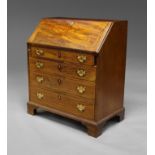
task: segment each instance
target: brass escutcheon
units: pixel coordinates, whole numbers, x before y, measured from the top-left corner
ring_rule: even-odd
[[[59,85],[62,83],[61,79],[58,79],[57,81]]]
[[[58,99],[61,100],[61,95],[58,95]]]
[[[58,64],[58,69],[61,73],[62,68],[61,64]]]

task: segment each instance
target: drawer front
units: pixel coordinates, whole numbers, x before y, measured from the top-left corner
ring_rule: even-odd
[[[41,105],[51,108],[59,110],[67,113],[70,114],[83,118],[93,120],[94,118],[94,105],[93,101],[87,99],[85,100],[80,98],[72,97],[62,94],[49,91],[42,89],[36,87],[36,88],[33,87],[30,92],[31,92],[30,97],[30,101],[34,102]]]
[[[61,76],[53,75],[48,75],[35,73],[30,71],[30,81],[31,85],[48,89],[62,92],[81,97],[84,97],[90,99],[94,99],[95,97],[95,84],[96,83],[83,80],[72,79]]]
[[[39,58],[44,58],[58,60],[74,63],[81,64],[90,65],[94,65],[94,56],[90,54],[82,53],[78,52],[66,51],[55,49],[41,48],[35,47],[31,47],[30,50],[31,51],[30,54],[32,57]]]
[[[30,68],[32,72],[42,73],[51,75],[56,74],[67,77],[80,79],[84,79],[90,81],[95,81],[96,77],[96,68],[95,66],[77,65],[65,62],[59,62],[47,60],[39,59],[37,59],[29,57]]]

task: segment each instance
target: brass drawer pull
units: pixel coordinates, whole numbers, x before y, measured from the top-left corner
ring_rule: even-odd
[[[37,98],[41,100],[42,98],[43,100],[44,94],[37,92]]]
[[[77,72],[77,74],[81,77],[85,76],[86,72],[86,71],[82,69],[78,69]]]
[[[36,62],[36,66],[37,68],[41,68],[45,65],[41,62]]]
[[[44,79],[42,76],[37,76],[36,79],[38,83],[42,83]]]
[[[81,104],[77,104],[77,108],[80,112],[84,112],[85,110],[85,106]]]
[[[37,50],[35,51],[37,56],[40,56],[44,54],[44,51],[39,49],[35,49]]]
[[[85,92],[86,88],[87,87],[81,86],[77,86],[77,89],[80,94],[83,94]]]
[[[87,59],[85,55],[79,55],[78,54],[77,59],[80,63],[84,63]]]

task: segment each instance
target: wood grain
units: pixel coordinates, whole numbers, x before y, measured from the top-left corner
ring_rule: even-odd
[[[102,128],[110,118],[116,117],[118,121],[122,121],[124,118],[124,111],[125,111],[123,103],[124,95],[125,72],[126,58],[127,32],[127,21],[113,20],[83,19],[67,18],[46,18],[41,20],[41,21],[29,39],[27,44],[28,46],[28,68],[29,90],[29,99],[27,107],[28,113],[34,115],[39,107],[50,112],[66,117],[79,121],[86,126],[88,134],[94,137],[98,137],[102,132]],[[78,61],[77,57],[78,55],[86,56],[87,60],[82,63]],[[85,87],[85,90],[83,94],[79,94],[77,90],[77,86]],[[36,50],[44,50],[43,54],[36,54]],[[36,77],[42,77],[44,78],[39,78],[40,83],[36,81]],[[77,75],[77,70],[83,70],[78,73]],[[83,73],[85,76],[78,76]]]
[[[90,100],[86,99],[85,100],[81,98],[75,97],[73,97],[59,93],[54,93],[56,92],[49,91],[42,89],[39,87],[33,87],[32,89],[31,87],[30,101],[32,101],[39,104],[46,106],[50,108],[53,108],[67,113],[76,115],[76,116],[92,120],[94,119],[94,102]],[[85,110],[82,112],[81,112],[77,109],[77,105],[80,104],[81,104],[85,106]],[[44,95],[43,99],[39,99],[37,98],[37,94],[38,92],[44,94]],[[59,99],[59,96],[61,96],[61,99]]]
[[[126,54],[126,50],[127,30],[127,22],[123,21],[125,22],[119,22],[115,23],[110,32],[100,52],[98,57],[97,58],[96,89],[96,101],[95,114],[95,118],[96,120],[100,120],[109,115],[113,113],[119,109],[123,108],[124,87],[125,75],[125,70]]]
[[[33,46],[28,49],[32,52],[30,52],[30,56],[34,57],[35,58],[42,58],[56,60],[66,62],[76,63],[80,65],[82,64],[89,65],[95,65],[94,56],[91,54],[89,54],[81,52],[77,52],[65,50],[55,49],[48,48],[34,47]],[[78,57],[79,56],[85,56],[86,58],[87,59],[83,62],[79,62]],[[36,53],[37,49],[38,50],[44,51],[42,52],[44,53],[38,56]]]
[[[46,89],[53,91],[61,92],[69,95],[83,97],[90,99],[95,99],[95,84],[96,83],[83,80],[75,79],[68,78],[63,76],[55,75],[39,74],[32,71],[32,73],[30,70],[30,83],[31,87],[32,87],[36,86],[41,88]],[[83,93],[79,93],[77,89],[78,86],[81,86],[85,88],[85,91]],[[37,77],[40,77],[44,79],[40,82],[37,81]]]
[[[66,62],[58,61],[52,61],[41,59],[37,59],[29,57],[30,69],[31,67],[32,72],[48,74],[50,75],[57,74],[63,76],[72,78],[88,80],[89,81],[95,81],[96,77],[96,68],[97,67],[93,66],[77,65],[72,63],[72,64]],[[85,75],[82,77],[81,77],[77,74],[77,70],[80,69],[81,69],[85,71]],[[40,62],[44,64],[44,66],[43,67],[38,69],[36,66],[36,62]],[[59,66],[61,66],[61,69],[59,69]]]
[[[98,21],[88,20],[68,19],[50,19],[46,18],[48,19],[42,19],[37,27],[31,36],[28,41],[28,43],[39,44],[51,46],[56,47],[68,48],[72,49],[85,50],[92,52],[98,52],[99,49],[104,37],[105,37],[111,25],[111,21]]]

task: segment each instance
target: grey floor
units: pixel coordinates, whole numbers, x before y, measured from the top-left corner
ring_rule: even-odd
[[[133,63],[127,64],[126,80],[125,97],[125,101],[126,115],[125,120],[119,123],[112,121],[107,124],[102,135],[96,139],[87,135],[84,127],[80,123],[51,114],[47,112],[41,112],[35,116],[28,115],[26,112],[26,103],[28,98],[27,89],[27,72],[19,70],[13,71],[9,71],[8,76],[8,154],[11,155],[87,155],[85,154],[94,155],[112,155],[116,154],[121,155],[146,155],[146,71],[145,64],[142,60],[140,61],[133,61]]]

